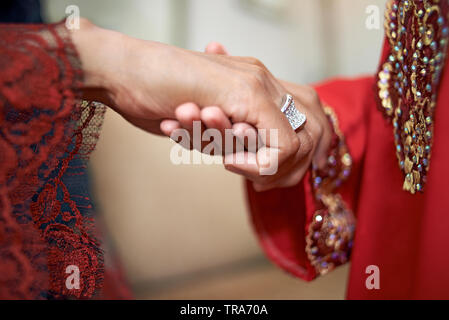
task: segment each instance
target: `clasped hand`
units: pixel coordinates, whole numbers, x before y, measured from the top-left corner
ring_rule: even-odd
[[[223,153],[225,168],[252,181],[256,190],[261,191],[277,188],[294,186],[300,181],[313,162],[319,167],[325,166],[327,153],[331,140],[330,128],[316,92],[308,87],[277,80],[259,60],[253,58],[229,56],[221,45],[214,43],[209,45],[205,53],[194,52],[158,43],[134,39],[115,32],[96,27],[86,20],[82,20],[81,29],[73,33],[72,38],[80,56],[84,72],[83,91],[85,98],[102,102],[114,109],[135,126],[152,133],[171,136],[177,128],[192,131],[194,121],[201,121],[203,129],[216,129],[223,133],[229,128],[246,148],[228,153]],[[286,93],[293,94],[298,110],[307,116],[306,124],[295,132],[279,107]],[[268,135],[262,138],[262,143],[254,150],[248,147],[248,141],[243,137],[258,136],[259,130],[277,129],[277,141],[273,141]],[[265,168],[273,168],[273,161],[276,161],[276,171],[267,175],[263,173]],[[102,43],[101,49],[93,44],[98,42]],[[242,158],[246,161],[235,161]]]

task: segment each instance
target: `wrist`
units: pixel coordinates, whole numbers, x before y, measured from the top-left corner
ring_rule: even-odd
[[[83,72],[83,80],[81,89],[83,93],[83,98],[89,100],[93,100],[109,104],[113,85],[114,78],[117,74],[114,70],[119,63],[122,56],[123,47],[121,42],[125,36],[115,32],[100,28],[86,19],[81,19],[79,30],[72,31],[72,41],[78,53]]]

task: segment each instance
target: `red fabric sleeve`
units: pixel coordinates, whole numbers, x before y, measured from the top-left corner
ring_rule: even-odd
[[[69,183],[85,168],[87,159],[95,144],[104,109],[92,104],[77,104],[82,77],[82,72],[78,57],[64,23],[52,25],[0,25],[0,299],[26,299],[71,297],[84,298],[91,297],[101,287],[103,276],[103,256],[94,232],[92,218],[88,213],[91,207],[90,201],[78,193],[70,194]],[[70,274],[66,273],[68,266],[77,266],[80,272],[80,288],[70,291],[65,281]]]
[[[332,242],[336,235],[338,240],[340,229],[333,229],[334,236],[330,235],[321,224],[318,229],[311,226],[316,218],[317,212],[322,209],[317,197],[311,169],[300,184],[292,188],[280,189],[259,193],[253,190],[251,182],[247,182],[247,194],[252,221],[257,235],[266,254],[271,260],[283,269],[296,276],[308,281],[331,270],[348,259],[352,244],[349,240],[344,250],[348,251],[348,256],[343,256],[345,252],[340,252],[340,258],[335,249],[339,246]],[[336,191],[340,194],[347,211],[357,212],[358,189],[363,162],[368,126],[368,114],[367,109],[376,105],[372,103],[374,76],[360,79],[338,79],[316,86],[317,91],[324,105],[331,106],[338,119],[340,128],[344,137],[352,159],[352,171],[348,178]],[[336,262],[329,265],[330,258],[325,261],[311,261],[311,254],[310,249],[315,250],[311,245],[307,246],[307,238],[314,239],[311,233],[317,233],[317,243],[321,243],[319,250],[329,257],[335,254]],[[326,241],[331,241],[331,245],[325,246]],[[328,223],[335,220],[323,219]],[[323,263],[324,267],[320,267],[319,263]]]

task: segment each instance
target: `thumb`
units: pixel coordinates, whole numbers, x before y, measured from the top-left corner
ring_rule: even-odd
[[[207,45],[205,52],[211,54],[225,55],[229,55],[228,51],[226,49],[221,43],[216,42],[212,42]]]

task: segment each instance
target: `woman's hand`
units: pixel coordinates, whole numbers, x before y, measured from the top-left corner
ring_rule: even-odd
[[[256,169],[246,163],[240,165],[235,163],[235,155],[225,155],[224,163],[226,168],[231,171],[240,174],[253,181],[256,190],[261,191],[277,188],[294,186],[302,179],[312,162],[318,167],[322,168],[326,165],[327,153],[331,143],[332,135],[330,126],[318,96],[313,88],[281,81],[289,93],[293,95],[299,104],[298,108],[307,115],[308,119],[304,128],[297,134],[301,144],[300,148],[293,160],[294,166],[283,166],[276,176],[266,177],[258,175]],[[161,123],[161,129],[169,137],[174,130],[180,128],[191,129],[191,121],[202,121],[204,128],[215,128],[221,131],[226,128],[232,128],[235,135],[241,137],[255,134],[255,128],[246,123],[231,123],[221,109],[216,107],[208,107],[201,109],[191,102],[180,106],[176,111],[177,120],[166,120]],[[206,52],[222,55],[227,55],[226,49],[218,43],[212,43],[207,47]]]
[[[84,91],[87,98],[103,102],[113,108],[133,124],[153,133],[160,133],[159,124],[162,119],[176,119],[175,111],[178,106],[190,101],[195,102],[200,109],[206,106],[217,106],[232,123],[244,122],[258,129],[278,129],[279,137],[276,145],[269,139],[265,139],[265,148],[256,154],[257,176],[264,167],[272,168],[274,160],[286,169],[294,165],[299,152],[301,158],[310,153],[309,138],[305,137],[300,140],[279,108],[286,90],[259,61],[249,58],[239,58],[193,52],[153,42],[134,39],[115,32],[99,28],[83,19],[80,30],[73,32],[72,39],[79,53],[85,75]]]
[[[126,117],[154,120],[173,118],[176,107],[183,103],[193,101],[201,107],[208,105],[218,105],[232,121],[241,121],[255,125],[261,122],[258,112],[264,109],[272,116],[273,112],[280,113],[278,107],[286,91],[278,81],[255,61],[190,51],[159,43],[135,39],[113,31],[102,29],[83,19],[80,29],[73,32],[72,38],[79,53],[85,75],[84,90],[87,95],[94,94]],[[286,122],[272,119],[273,126],[283,128]],[[281,116],[276,118],[284,120]]]

